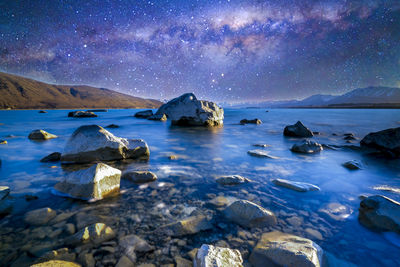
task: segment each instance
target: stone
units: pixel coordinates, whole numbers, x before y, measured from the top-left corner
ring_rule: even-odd
[[[62,194],[59,195],[85,200],[90,200],[90,201],[102,199],[110,195],[114,195],[119,192],[120,186],[121,171],[103,163],[97,163],[86,169],[76,171],[66,175],[61,182],[57,183],[53,188]]]
[[[193,265],[192,261],[188,260],[178,256],[177,255],[174,259],[176,264],[175,267],[193,267]]]
[[[286,188],[300,192],[314,191],[318,191],[321,189],[317,186],[312,184],[300,182],[291,181],[283,179],[278,179],[280,178],[272,180],[272,182],[276,185],[281,186]]]
[[[44,208],[38,209],[27,212],[24,216],[24,221],[29,224],[37,226],[41,225],[45,225],[58,214],[55,211],[48,207]]]
[[[322,234],[318,231],[314,229],[310,228],[306,228],[305,231],[307,233],[313,238],[320,240],[323,240]]]
[[[87,118],[94,117],[98,117],[95,113],[88,111],[73,111],[68,113],[68,117],[81,118]]]
[[[305,126],[299,121],[297,123],[293,125],[289,125],[284,128],[284,134],[285,136],[294,137],[311,137],[313,136],[313,132]]]
[[[119,240],[119,246],[120,246],[125,249],[125,254],[129,257],[130,254],[136,252],[140,252],[145,253],[154,250],[154,247],[148,244],[148,242],[138,236],[134,235],[126,235],[128,236],[121,237]]]
[[[51,134],[43,130],[38,129],[33,131],[29,134],[28,138],[32,140],[46,140],[50,139],[57,138],[57,136],[53,134]]]
[[[91,253],[84,252],[79,255],[79,262],[83,264],[83,266],[88,267],[95,267],[95,265],[96,263],[92,253]]]
[[[76,254],[71,251],[67,248],[61,248],[59,249],[50,251],[44,254],[40,257],[40,260],[46,260],[44,261],[54,260],[58,260],[71,261],[71,262],[75,261],[76,257]]]
[[[384,196],[379,195],[375,195],[366,198],[360,202],[359,215],[359,221],[365,226],[376,230],[385,231],[392,231],[400,234],[400,203],[394,200]]]
[[[140,111],[136,113],[135,113],[134,117],[139,118],[148,118],[153,115],[153,111],[151,110],[147,110],[143,111]]]
[[[255,227],[262,227],[273,226],[277,224],[277,220],[273,212],[269,211],[258,205],[249,201],[245,200],[237,200],[230,205],[224,210],[224,214],[226,218],[244,227],[252,228]]]
[[[82,229],[75,234],[65,239],[65,244],[74,246],[83,244],[90,243],[95,246],[97,246],[104,242],[115,238],[115,233],[110,227],[103,223],[97,223],[86,227]]]
[[[272,145],[264,144],[253,144],[253,146],[258,147],[267,148],[265,147],[269,147]]]
[[[222,185],[237,185],[245,183],[250,182],[250,180],[246,178],[239,175],[231,175],[227,176],[222,176],[217,178],[216,181],[218,183]]]
[[[244,125],[247,124],[261,124],[262,122],[261,120],[256,118],[257,119],[252,119],[250,120],[246,119],[242,119],[240,122],[240,124]]]
[[[322,145],[314,141],[308,140],[304,140],[302,143],[298,144],[294,144],[291,149],[291,151],[297,153],[310,154],[317,153],[323,150],[323,149]]]
[[[103,161],[118,160],[130,158],[134,159],[139,158],[143,158],[148,159],[150,154],[148,146],[144,140],[138,139],[129,140],[117,137],[103,128],[97,125],[88,125],[79,127],[77,130],[76,129],[68,141],[61,156],[61,161],[64,163],[87,163],[99,161]]]
[[[131,171],[124,173],[122,176],[123,179],[126,179],[131,181],[135,183],[145,183],[155,181],[157,178],[156,174],[152,173],[154,172],[146,171]]]
[[[243,260],[240,251],[235,249],[235,250],[227,248],[216,247],[212,245],[203,244],[197,252],[195,259],[193,261],[193,266],[196,267],[243,267]]]
[[[132,267],[136,266],[134,264],[127,256],[123,255],[124,256],[121,256],[116,266],[117,267]]]
[[[104,128],[118,128],[121,126],[114,124],[109,124],[111,125],[108,125]]]
[[[252,252],[249,259],[253,267],[276,266],[299,267],[318,267],[322,265],[323,255],[323,250],[315,243],[311,240],[297,236],[276,231],[262,234],[261,238]]]
[[[165,121],[167,120],[167,116],[164,114],[156,114],[154,115],[153,115],[147,118],[148,120],[161,121]]]
[[[319,212],[321,212],[327,215],[331,218],[338,221],[347,219],[352,213],[353,211],[352,209],[339,203],[333,202],[326,205],[319,210]]]
[[[197,216],[192,216],[178,221],[173,223],[162,226],[160,230],[167,235],[173,236],[175,237],[187,235],[195,234],[201,231],[209,230],[213,228],[213,226],[211,222],[206,216],[202,215],[195,215]]]
[[[37,113],[47,113],[47,111],[43,110],[41,110]]]
[[[61,153],[59,152],[54,152],[50,154],[41,159],[40,162],[55,162],[60,161],[61,157]]]
[[[31,267],[80,267],[82,266],[78,264],[73,262],[58,260],[52,260],[48,261],[36,264],[31,265]]]
[[[343,166],[344,167],[350,170],[357,170],[362,169],[362,164],[359,162],[355,160],[351,160],[353,161],[348,161],[342,164]]]
[[[0,140],[0,144],[6,144],[9,143],[5,140]]]
[[[2,200],[6,198],[9,194],[10,192],[10,188],[7,186],[0,186],[0,200]]]
[[[365,147],[375,149],[382,152],[387,152],[394,155],[396,157],[400,157],[400,127],[392,128],[380,131],[367,134],[360,142],[361,147]]]
[[[196,96],[192,93],[188,93],[176,98],[163,105],[157,110],[156,115],[164,114],[171,120],[173,125],[190,126],[223,126],[224,113],[223,109],[216,104],[215,103],[201,100],[197,100]]]
[[[255,150],[251,150],[247,152],[250,155],[255,157],[266,158],[274,159],[278,159],[280,158],[275,156],[269,155],[269,153],[265,151],[262,150],[256,149]]]

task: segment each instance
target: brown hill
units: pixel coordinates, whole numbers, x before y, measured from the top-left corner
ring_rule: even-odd
[[[85,86],[52,85],[23,77],[0,72],[0,109],[62,109],[85,108],[158,108],[162,103],[156,100],[139,98],[113,91],[108,89]]]

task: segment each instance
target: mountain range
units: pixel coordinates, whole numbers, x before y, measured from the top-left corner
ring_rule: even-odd
[[[0,109],[63,109],[86,108],[157,108],[163,103],[157,100],[140,98],[107,89],[81,85],[77,86],[59,85],[48,84],[31,79],[15,75],[0,72]]]

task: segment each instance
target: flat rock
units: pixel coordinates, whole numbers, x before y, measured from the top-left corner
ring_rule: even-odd
[[[57,136],[53,134],[51,134],[43,130],[40,129],[32,131],[29,135],[28,138],[32,140],[46,140],[50,139],[57,138]]]
[[[249,119],[242,119],[240,122],[240,124],[244,125],[247,124],[262,124],[262,121],[260,119],[254,118],[256,119],[247,120]]]
[[[321,212],[327,215],[331,218],[338,221],[347,219],[353,212],[354,211],[350,208],[346,206],[336,202],[333,202],[326,205],[319,210],[319,212]]]
[[[55,211],[50,208],[46,207],[44,208],[38,209],[27,212],[24,216],[24,221],[29,224],[34,225],[44,225],[46,224],[57,215],[56,211]]]
[[[198,232],[208,230],[213,228],[213,226],[211,222],[206,216],[202,215],[198,215],[196,216],[192,216],[178,221],[173,223],[162,226],[161,229],[165,234],[172,236],[181,236],[193,234],[198,233]]]
[[[128,236],[121,237],[119,240],[119,246],[121,246],[124,250],[125,255],[133,262],[137,261],[136,260],[136,252],[146,253],[147,252],[154,250],[154,247],[150,245],[143,239],[138,236],[134,235],[126,235]]]
[[[89,111],[73,111],[68,113],[68,117],[81,118],[97,117],[98,116],[94,113]]]
[[[400,157],[400,127],[396,128],[387,129],[382,131],[374,132],[370,133],[363,138],[360,143],[361,146],[375,149],[379,151],[392,153],[395,157]]]
[[[254,149],[256,150],[251,150],[247,152],[250,155],[255,157],[266,158],[274,159],[278,159],[280,158],[275,156],[269,155],[270,154],[266,151],[261,150],[257,149]]]
[[[108,226],[103,223],[97,223],[86,227],[82,229],[75,234],[69,237],[65,240],[65,244],[70,245],[79,245],[87,243],[90,243],[96,246],[104,242],[112,239],[115,238],[115,234],[113,230]]]
[[[323,149],[322,145],[314,141],[308,140],[304,140],[303,142],[298,144],[294,144],[291,149],[291,151],[297,153],[310,154],[317,153],[323,150]]]
[[[140,158],[148,158],[150,154],[149,148],[144,140],[138,139],[126,140],[128,139],[117,137],[103,128],[97,125],[87,125],[79,127],[77,130],[76,129],[68,141],[61,156],[61,161],[65,163],[88,163],[92,162],[116,160],[131,158],[133,159]]]
[[[126,179],[131,181],[135,183],[144,183],[151,182],[157,180],[157,176],[153,172],[147,171],[131,171],[124,173],[122,176],[123,179]]]
[[[147,118],[153,115],[153,111],[151,110],[147,110],[143,111],[140,111],[136,113],[135,113],[134,117],[139,118]]]
[[[197,252],[195,259],[193,261],[193,266],[196,267],[243,267],[243,260],[241,254],[239,250],[219,247],[213,246],[214,245],[203,244]]]
[[[323,255],[323,250],[315,243],[311,240],[297,236],[276,231],[272,232],[264,233],[253,250],[250,257],[250,262],[254,267],[275,266],[300,267],[318,267],[322,265]]]
[[[272,226],[276,225],[277,221],[274,213],[256,204],[246,200],[237,200],[230,205],[224,210],[224,214],[226,218],[244,227],[252,228],[255,227],[261,227]]]
[[[167,120],[167,116],[164,114],[155,114],[147,118],[148,120],[161,121],[165,121]]]
[[[52,260],[48,261],[36,264],[31,265],[31,267],[81,267],[81,265],[76,263],[67,261],[59,260]]]
[[[7,186],[0,186],[0,200],[2,200],[6,198],[9,194],[10,192],[10,188]]]
[[[293,125],[289,125],[284,128],[284,134],[285,136],[294,137],[311,137],[313,136],[313,132],[301,123],[301,121],[298,121],[297,123]]]
[[[222,185],[237,185],[245,183],[250,182],[250,180],[246,178],[239,175],[231,175],[227,176],[222,176],[217,178],[216,181],[218,183]]]
[[[119,192],[120,186],[121,171],[102,163],[97,163],[86,169],[75,171],[65,176],[62,181],[57,184],[53,187],[63,195],[74,198],[86,200],[97,200],[102,199],[110,195],[113,195]]]
[[[318,191],[321,189],[317,186],[312,184],[300,182],[286,180],[284,179],[275,179],[271,181],[276,185],[280,186],[293,190],[300,192],[314,191]]]
[[[40,162],[55,162],[60,161],[61,157],[61,153],[59,152],[54,152],[50,154],[41,159]]]
[[[366,198],[360,202],[359,215],[359,221],[365,226],[377,230],[398,232],[396,233],[400,234],[400,203],[394,200],[384,196],[379,195],[375,195]]]
[[[353,161],[348,161],[342,164],[343,166],[344,167],[350,170],[357,170],[362,169],[362,164],[359,162],[355,160],[351,160]]]

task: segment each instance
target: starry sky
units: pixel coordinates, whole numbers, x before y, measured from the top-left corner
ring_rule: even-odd
[[[359,87],[376,86],[400,86],[400,0],[341,0],[331,1],[299,0],[243,1],[229,0],[202,0],[100,1],[56,0],[14,1],[0,0],[0,71],[17,74],[47,82],[59,84],[84,84],[107,88],[137,96],[159,99],[169,99],[186,92],[193,92],[200,98],[229,103],[302,98],[315,94],[339,94]]]

